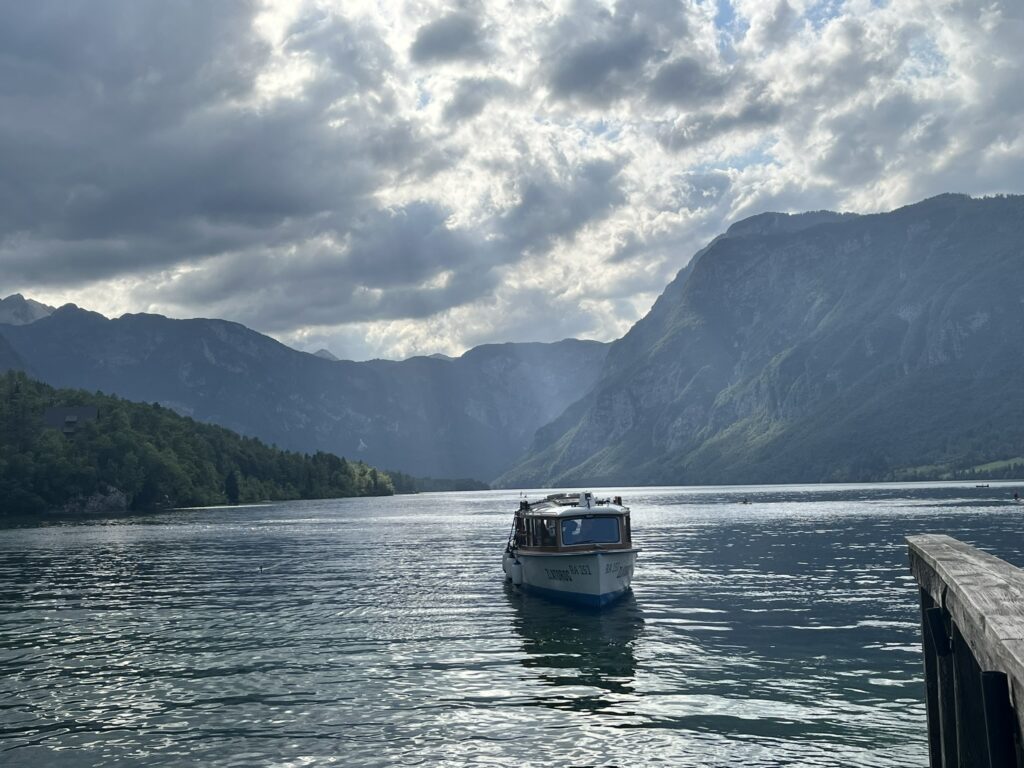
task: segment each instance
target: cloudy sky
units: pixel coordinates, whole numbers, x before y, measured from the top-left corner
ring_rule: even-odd
[[[885,210],[948,190],[977,194],[1024,191],[1024,4],[1018,0],[623,0],[318,2],[186,0],[0,0],[0,297],[17,291],[54,305],[70,301],[111,316],[140,311],[234,319],[301,349],[327,347],[340,356],[359,359],[462,350],[484,342],[618,337],[642,314],[695,250],[737,218],[768,210]]]

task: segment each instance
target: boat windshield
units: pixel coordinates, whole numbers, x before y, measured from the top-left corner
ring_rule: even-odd
[[[620,542],[619,523],[618,518],[613,516],[596,516],[564,519],[561,524],[562,546],[569,546],[598,543],[616,543]]]

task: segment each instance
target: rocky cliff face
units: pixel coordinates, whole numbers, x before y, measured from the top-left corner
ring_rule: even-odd
[[[886,214],[859,217],[822,213],[787,216],[774,213],[740,222],[704,249],[666,290],[649,314],[609,350],[606,374],[583,400],[539,431],[527,457],[498,481],[506,485],[542,485],[815,481],[878,479],[932,463],[962,464],[1024,455],[1024,197],[974,200],[949,194]]]
[[[0,327],[13,355],[38,378],[52,385],[105,391],[136,401],[159,402],[181,413],[268,441],[284,448],[308,452],[324,450],[417,475],[492,479],[524,452],[538,427],[554,418],[595,383],[608,345],[570,340],[553,344],[513,344],[481,346],[456,359],[413,358],[405,361],[337,362],[293,350],[238,324],[217,320],[173,320],[157,315],[127,315],[114,320],[69,305],[29,325]]]

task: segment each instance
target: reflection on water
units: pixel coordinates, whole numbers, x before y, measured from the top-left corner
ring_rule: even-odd
[[[506,582],[504,591],[515,611],[511,626],[521,638],[524,655],[520,663],[536,675],[536,679],[546,685],[569,688],[561,696],[542,698],[539,703],[545,706],[597,712],[619,704],[632,693],[637,664],[633,648],[643,629],[643,615],[631,591],[604,610],[562,605],[520,591]]]
[[[967,486],[608,489],[629,499],[640,556],[631,595],[601,612],[576,609],[512,591],[503,582],[501,554],[518,491],[302,503],[0,528],[0,766],[259,765],[428,765],[919,766],[927,764],[916,589],[908,573],[904,535],[930,531],[949,533],[1019,564],[1024,562],[1021,509],[1008,503],[1013,487],[994,483],[986,490]]]

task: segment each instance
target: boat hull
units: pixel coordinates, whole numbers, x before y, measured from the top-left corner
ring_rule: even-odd
[[[522,589],[557,600],[577,604],[598,607],[614,602],[629,590],[638,550],[629,549],[580,553],[525,553],[520,551],[506,552],[503,561],[503,567],[507,578],[517,581]]]

